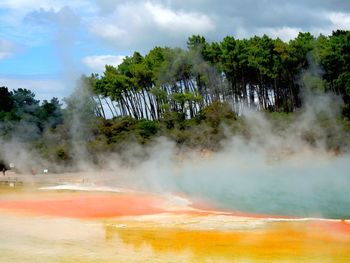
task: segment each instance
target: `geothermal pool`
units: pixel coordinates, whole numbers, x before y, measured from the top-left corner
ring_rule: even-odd
[[[350,257],[350,222],[346,220],[309,219],[285,216],[266,216],[258,214],[238,212],[223,212],[197,200],[194,202],[179,196],[130,191],[116,188],[95,188],[79,184],[59,187],[21,188],[7,188],[1,190],[0,201],[0,262],[282,262],[347,262]]]

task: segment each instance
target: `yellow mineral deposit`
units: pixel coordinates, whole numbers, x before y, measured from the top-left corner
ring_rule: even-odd
[[[208,210],[203,210],[188,206],[186,202],[176,202],[168,196],[140,193],[120,193],[44,192],[26,192],[15,195],[7,191],[3,193],[0,199],[0,208],[2,215],[0,219],[0,242],[1,262],[208,262],[347,262],[350,257],[350,226],[349,221],[288,218],[268,218],[257,215],[247,215]]]

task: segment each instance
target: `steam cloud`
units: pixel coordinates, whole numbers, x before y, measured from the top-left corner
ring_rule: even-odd
[[[311,216],[345,218],[350,218],[348,207],[350,200],[347,189],[350,184],[349,169],[349,153],[336,154],[328,151],[321,128],[316,126],[315,117],[334,102],[330,97],[320,96],[311,107],[305,107],[287,130],[275,131],[272,122],[259,112],[245,112],[244,119],[248,124],[251,134],[249,139],[237,136],[231,136],[222,143],[221,151],[214,153],[206,153],[180,148],[166,138],[159,138],[150,146],[128,145],[123,154],[107,154],[99,157],[99,163],[103,164],[103,168],[92,167],[84,146],[78,138],[73,136],[74,153],[77,170],[85,170],[86,176],[92,178],[96,183],[160,193],[182,193],[194,198],[198,198],[211,202],[215,207],[257,213],[299,216]],[[14,140],[9,142],[1,142],[2,153],[6,161],[18,163],[18,169],[27,169],[32,166],[49,165],[24,144]],[[316,133],[317,140],[310,145],[303,140],[303,134],[311,129]],[[79,116],[74,119],[71,131],[78,136],[81,123]],[[340,127],[332,126],[340,133]],[[68,169],[61,167],[62,172]],[[327,115],[335,112],[327,111]]]
[[[318,142],[316,147],[307,145],[300,138],[296,139],[298,133],[302,132],[299,128],[300,124],[293,128],[291,133],[282,135],[273,135],[270,131],[270,123],[254,112],[252,126],[259,126],[262,136],[257,135],[248,141],[243,138],[233,137],[225,142],[222,150],[208,158],[202,156],[197,152],[186,151],[182,152],[171,142],[165,139],[161,139],[152,147],[144,150],[151,156],[147,159],[134,161],[137,165],[130,167],[125,167],[119,159],[111,158],[106,166],[115,173],[115,185],[142,190],[164,193],[182,193],[211,202],[217,207],[258,213],[297,216],[305,216],[349,218],[348,208],[350,199],[346,192],[350,181],[348,173],[349,167],[349,154],[336,155],[327,151],[322,142]],[[141,149],[129,152],[130,158],[135,158],[135,153],[139,153]],[[257,116],[261,117],[257,125]],[[310,113],[305,112],[303,118]]]
[[[161,193],[179,193],[211,202],[213,206],[224,209],[245,211],[255,213],[301,216],[313,216],[333,218],[350,218],[348,187],[350,183],[349,169],[350,171],[349,153],[340,151],[348,150],[349,135],[336,123],[339,113],[340,97],[317,92],[318,84],[313,86],[316,80],[320,77],[321,71],[314,69],[303,74],[310,74],[313,85],[306,82],[311,79],[301,76],[305,90],[303,96],[304,106],[299,112],[294,114],[287,126],[280,125],[282,120],[277,121],[271,120],[262,112],[245,110],[242,117],[247,125],[249,132],[248,138],[231,134],[229,129],[225,129],[227,139],[223,141],[219,152],[200,152],[180,147],[168,139],[160,137],[150,145],[145,147],[138,145],[127,144],[122,154],[103,154],[98,158],[99,167],[93,165],[80,135],[87,118],[80,113],[80,109],[86,105],[90,95],[83,89],[77,89],[71,98],[76,108],[72,113],[70,127],[72,151],[75,167],[54,167],[63,171],[71,169],[81,171],[95,183]],[[15,140],[8,142],[0,142],[3,158],[8,162],[16,162],[18,170],[27,170],[33,166],[52,167],[26,145]],[[328,136],[333,133],[343,136],[344,148],[334,152],[329,151],[327,146]],[[327,121],[330,131],[326,133],[321,120]]]

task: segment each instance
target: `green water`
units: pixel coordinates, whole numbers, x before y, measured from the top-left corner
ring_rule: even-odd
[[[235,210],[252,213],[306,217],[316,217],[350,219],[350,160],[348,156],[336,158],[321,157],[317,158],[311,157],[307,159],[300,158],[293,161],[278,162],[270,164],[262,160],[254,162],[254,156],[248,155],[241,160],[224,158],[220,160],[216,159],[176,168],[176,173],[172,173],[164,169],[159,168],[160,172],[148,173],[143,174],[141,179],[131,177],[129,181],[138,182],[139,188],[153,191],[179,193],[184,193],[191,197],[203,199],[220,209]],[[251,157],[251,161],[246,159]]]
[[[215,174],[215,181],[211,176],[207,175],[198,176],[196,181],[189,184],[184,180],[177,180],[177,187],[191,196],[196,196],[213,203],[219,208],[236,210],[254,213],[308,217],[341,218],[350,218],[350,172],[329,174],[327,172],[315,174],[305,172],[285,174],[267,173],[260,177],[249,174],[245,176],[235,176],[235,174]]]

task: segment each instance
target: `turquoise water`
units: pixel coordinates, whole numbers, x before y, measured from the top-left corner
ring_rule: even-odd
[[[198,179],[196,187],[189,188],[185,183],[179,182],[180,188],[189,195],[199,197],[212,203],[217,207],[222,209],[243,211],[252,213],[306,217],[343,218],[350,219],[350,196],[349,192],[350,180],[345,184],[340,182],[335,178],[321,182],[317,182],[310,188],[310,180],[306,183],[300,178],[286,179],[288,178],[277,178],[273,176],[268,177],[257,184],[251,185],[247,182],[242,183],[244,179],[236,180],[232,179],[228,180],[217,174],[217,180],[222,183],[219,187],[211,185],[207,185],[205,179]]]
[[[133,183],[138,182],[139,188],[153,191],[179,193],[184,193],[189,196],[208,201],[216,207],[221,209],[234,210],[253,213],[305,217],[337,218],[350,219],[350,162],[348,156],[337,158],[300,158],[293,161],[279,161],[272,164],[260,159],[254,159],[253,155],[249,161],[246,156],[240,160],[226,158],[216,159],[175,167],[176,172],[169,171],[168,167],[158,167],[159,171],[147,172],[140,177],[129,178]]]
[[[322,169],[313,170],[312,167],[303,167],[302,169],[290,168],[285,171],[276,167],[271,167],[263,171],[249,170],[244,173],[236,173],[232,171],[223,170],[218,172],[214,175],[204,174],[197,176],[195,182],[187,183],[189,177],[185,176],[177,180],[177,186],[189,195],[194,195],[214,203],[219,208],[236,210],[254,213],[308,217],[341,218],[350,218],[350,171],[340,169],[331,171],[327,169]]]

